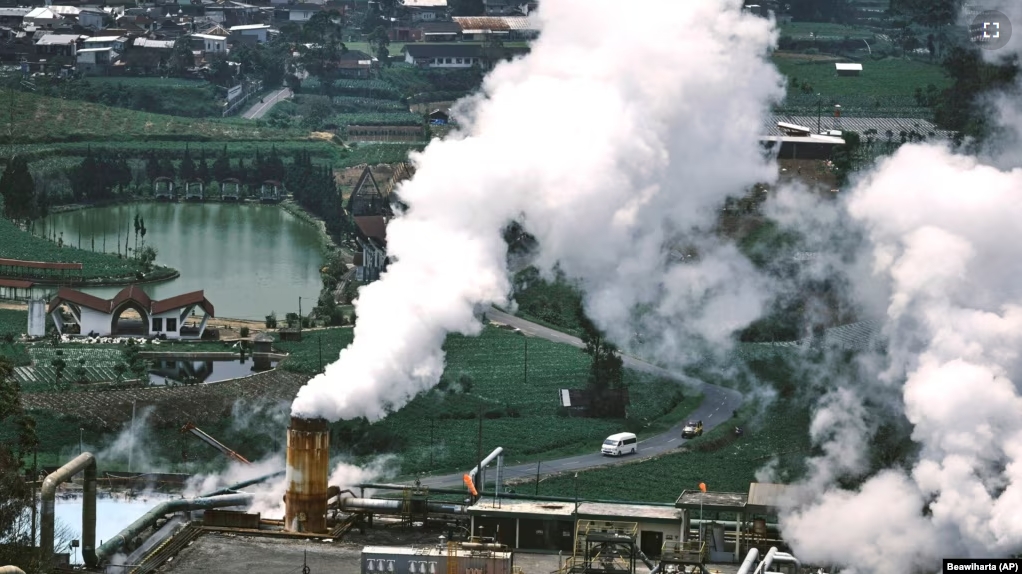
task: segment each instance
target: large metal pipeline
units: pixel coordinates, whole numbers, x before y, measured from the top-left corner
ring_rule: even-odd
[[[95,553],[93,563],[86,563],[91,567],[95,567],[98,563],[95,559],[100,561],[108,559],[117,553],[126,543],[154,525],[159,520],[168,514],[184,511],[203,510],[235,506],[247,506],[252,502],[254,495],[250,493],[236,493],[232,494],[203,498],[170,500],[156,506],[112,538],[99,547]]]
[[[778,552],[778,547],[771,547],[763,559],[757,567],[754,574],[762,574],[768,571],[773,562],[775,557]]]
[[[41,554],[45,570],[52,561],[54,554],[55,508],[56,489],[60,484],[69,480],[77,473],[84,471],[84,494],[82,517],[82,552],[85,562],[90,565],[94,565],[96,561],[95,549],[96,515],[96,484],[97,468],[95,458],[91,453],[84,452],[44,479],[41,490],[41,536],[40,540]]]
[[[756,548],[751,548],[741,566],[737,574],[750,574],[752,571],[759,556],[759,550]]]
[[[256,478],[240,482],[208,493],[200,494],[199,497],[204,498],[226,494],[231,494],[243,488],[264,482],[270,479],[285,475],[285,471],[281,470],[273,473]]]
[[[10,565],[5,566],[0,566],[0,574],[26,574],[22,569],[16,566]]]
[[[480,471],[480,469],[485,467],[504,451],[501,447],[497,447],[474,468],[469,472],[469,477],[474,480],[476,476]]]
[[[387,499],[365,498],[341,497],[338,504],[340,509],[347,512],[370,512],[382,514],[400,514],[408,512],[406,501],[398,499]],[[466,505],[426,501],[426,512],[440,514],[467,514]]]

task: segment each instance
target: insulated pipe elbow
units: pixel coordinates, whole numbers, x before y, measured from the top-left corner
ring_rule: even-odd
[[[16,566],[10,565],[0,566],[0,574],[26,574],[22,569]]]
[[[69,480],[79,472],[85,471],[84,480],[82,526],[82,537],[83,557],[88,566],[95,566],[96,489],[96,459],[91,453],[85,452],[76,457],[45,478],[42,484],[41,493],[40,548],[43,561],[51,561],[54,555],[55,501],[56,489],[60,484]]]

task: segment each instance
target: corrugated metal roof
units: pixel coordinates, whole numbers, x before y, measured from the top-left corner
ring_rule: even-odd
[[[69,45],[75,43],[80,37],[79,35],[69,34],[46,34],[37,40],[36,45]]]
[[[174,47],[175,42],[172,40],[156,40],[144,38],[136,38],[134,41],[134,46],[141,48],[170,49]]]
[[[474,30],[501,30],[505,31],[512,30],[538,30],[538,26],[527,17],[523,16],[508,16],[498,17],[495,16],[491,17],[455,17],[451,19],[457,22],[467,33],[469,29]]]
[[[856,63],[836,63],[835,65],[837,70],[861,71],[863,68],[862,64]]]
[[[110,51],[114,50],[110,47],[103,48],[89,48],[77,50],[77,54],[99,52]]]
[[[770,483],[761,483],[753,482],[750,486],[746,507],[748,511],[760,513],[770,513],[774,512],[781,507],[794,502],[792,498],[794,491],[790,485]]]
[[[84,43],[98,43],[113,42],[117,41],[122,38],[119,36],[94,36],[83,40]]]
[[[403,0],[402,5],[406,7],[421,8],[440,8],[448,6],[447,0]]]
[[[949,139],[953,135],[951,131],[939,129],[931,122],[924,119],[914,118],[844,117],[840,117],[841,130],[855,131],[861,134],[870,129],[875,129],[879,134],[875,137],[884,138],[887,130],[891,130],[896,139],[901,131],[909,132],[914,131],[930,138],[932,133],[934,137]],[[805,126],[811,126],[814,131],[817,124],[817,116],[810,116],[777,114],[771,116],[765,128],[765,135],[783,135],[781,130],[777,126],[777,122],[785,122]],[[833,127],[835,118],[828,116],[822,116],[821,128],[825,130]]]

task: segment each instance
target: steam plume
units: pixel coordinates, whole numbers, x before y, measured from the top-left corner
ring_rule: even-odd
[[[1018,416],[1022,408],[1017,386],[1022,365],[1018,351],[1022,338],[1022,285],[1017,281],[1022,248],[1010,238],[1022,213],[1022,170],[1003,171],[936,145],[907,145],[860,182],[847,205],[848,213],[868,230],[873,277],[887,293],[885,332],[889,341],[886,364],[873,381],[865,380],[859,390],[883,396],[890,389],[897,389],[921,453],[910,469],[889,469],[870,478],[855,492],[834,487],[837,478],[861,473],[861,464],[843,468],[830,463],[860,457],[872,431],[862,410],[864,398],[842,388],[829,396],[845,398],[842,404],[822,405],[813,424],[816,430],[838,411],[846,416],[829,421],[838,430],[813,437],[830,452],[815,463],[810,484],[824,492],[782,519],[782,531],[802,560],[855,565],[854,571],[886,573],[933,569],[942,556],[1005,556],[1022,550],[1022,521],[1015,510],[1022,501],[1022,424]]]
[[[410,208],[388,226],[388,252],[395,260],[381,279],[360,290],[354,341],[324,373],[301,389],[292,407],[293,415],[377,420],[437,382],[445,365],[441,346],[448,333],[478,334],[482,327],[474,312],[478,305],[507,303],[509,287],[501,229],[513,219],[521,220],[542,245],[536,264],[547,272],[557,263],[586,289],[588,314],[618,342],[627,342],[637,328],[663,334],[653,345],[664,356],[678,356],[681,341],[692,335],[718,343],[760,314],[767,289],[736,250],[707,237],[726,195],[739,195],[752,183],[773,180],[776,171],[760,154],[761,117],[770,100],[781,97],[781,78],[764,58],[775,37],[770,21],[740,13],[741,0],[694,2],[639,0],[624,8],[611,0],[545,0],[537,16],[543,31],[528,56],[497,67],[484,81],[483,94],[462,101],[455,110],[463,131],[443,141],[435,141],[413,158],[418,172],[398,190]],[[676,264],[681,248],[693,248],[701,257],[693,263]],[[639,303],[649,310],[640,317],[633,313]]]

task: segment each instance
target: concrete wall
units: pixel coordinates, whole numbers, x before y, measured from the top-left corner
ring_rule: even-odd
[[[34,299],[29,302],[28,323],[28,335],[31,337],[41,337],[45,336],[46,320],[46,301],[39,299]]]

